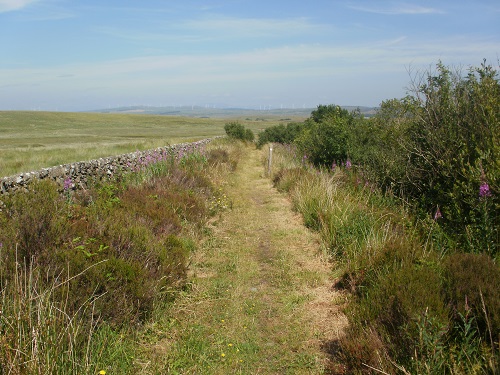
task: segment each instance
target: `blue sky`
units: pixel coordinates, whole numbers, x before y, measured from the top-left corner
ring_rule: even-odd
[[[459,67],[479,66],[485,57],[489,63],[498,67],[500,56],[500,0],[461,1],[417,0],[400,1],[300,0],[210,0],[204,1],[184,0],[100,1],[90,0],[0,0],[0,109],[83,110],[133,105],[169,106],[180,105],[259,107],[314,107],[320,104],[378,106],[382,100],[405,97],[412,73],[430,69],[440,60],[446,65]]]

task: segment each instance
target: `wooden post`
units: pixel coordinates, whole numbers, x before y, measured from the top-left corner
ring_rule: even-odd
[[[272,164],[272,160],[273,144],[271,143],[269,150],[268,167],[268,175],[271,176]]]

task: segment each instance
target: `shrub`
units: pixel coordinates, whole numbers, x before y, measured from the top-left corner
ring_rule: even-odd
[[[288,123],[286,126],[282,124],[272,127],[266,128],[263,132],[259,133],[258,138],[257,147],[260,148],[265,144],[271,142],[285,144],[292,144],[299,135],[303,128],[303,123]]]
[[[13,238],[5,238],[6,244],[10,244],[13,248],[17,248],[19,259],[29,264],[32,259],[58,245],[61,238],[65,230],[65,225],[64,220],[66,213],[65,201],[58,193],[56,184],[47,180],[42,180],[33,184],[33,188],[29,191],[15,194],[5,200],[6,208],[4,219],[10,222],[6,229],[11,225],[12,229],[11,235],[16,236]]]
[[[453,72],[439,62],[436,74],[430,73],[415,82],[414,93],[418,106],[414,108],[415,118],[409,130],[408,148],[409,154],[407,193],[418,201],[421,208],[428,212],[433,212],[438,206],[442,214],[441,224],[451,233],[455,235],[464,248],[472,252],[487,252],[494,257],[497,252],[499,244],[499,218],[500,198],[498,192],[498,177],[500,173],[498,164],[500,137],[500,85],[496,71],[490,66],[483,65],[479,68],[471,68],[467,76],[463,78],[460,72]],[[481,191],[481,186],[486,187],[489,192]]]
[[[394,99],[383,101],[374,117],[365,121],[358,121],[350,134],[350,156],[353,162],[362,168],[364,176],[383,190],[392,192],[399,196],[405,196],[405,188],[408,158],[406,146],[406,139],[412,115],[410,111],[412,104],[412,99],[408,97],[400,100]]]
[[[297,138],[295,142],[302,155],[306,155],[309,161],[315,165],[318,165],[330,167],[333,163],[341,164],[347,161],[349,154],[349,129],[353,126],[355,117],[347,111],[338,106],[318,106],[318,109],[312,113],[310,118],[305,122],[303,130]]]
[[[228,137],[244,141],[248,141],[252,142],[254,139],[254,134],[250,129],[246,129],[243,125],[235,122],[230,122],[232,123],[226,123],[224,127],[226,133]]]

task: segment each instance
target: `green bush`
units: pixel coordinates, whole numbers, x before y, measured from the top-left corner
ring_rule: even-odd
[[[499,210],[500,206],[499,185],[500,167],[498,163],[500,156],[500,86],[497,73],[492,67],[484,64],[479,68],[471,68],[465,78],[458,72],[453,72],[440,63],[436,73],[428,73],[417,82],[414,93],[418,106],[412,109],[415,119],[409,129],[407,146],[409,162],[407,172],[407,183],[406,192],[409,197],[416,199],[420,207],[427,212],[434,212],[439,208],[442,217],[441,224],[449,232],[454,234],[462,246],[471,252],[485,252],[493,256],[497,255],[499,244]]]
[[[292,144],[301,132],[303,128],[303,123],[288,123],[286,126],[282,124],[266,128],[263,132],[259,133],[258,138],[257,147],[260,148],[265,144],[271,142],[285,144]]]
[[[412,99],[408,97],[400,100],[396,99],[387,100],[382,102],[375,117],[370,119],[357,122],[350,134],[350,155],[352,162],[361,167],[365,177],[384,191],[390,191],[399,196],[404,196],[408,161],[406,142],[408,130],[412,116],[408,109],[412,106]]]
[[[66,203],[63,197],[58,193],[56,184],[50,181],[45,180],[34,182],[32,190],[15,194],[4,200],[7,208],[4,212],[4,218],[6,225],[3,229],[7,231],[10,225],[12,229],[11,236],[5,238],[5,245],[9,245],[17,249],[17,255],[20,260],[29,264],[32,259],[60,244],[61,237],[65,230]]]
[[[245,129],[244,125],[234,122],[230,122],[232,123],[226,123],[224,127],[224,129],[228,137],[239,140],[252,142],[255,138],[254,133],[249,129]]]
[[[311,116],[305,123],[302,131],[295,141],[300,152],[307,157],[309,161],[315,165],[331,167],[333,163],[339,164],[347,162],[349,155],[350,130],[355,121],[355,116],[339,106],[318,106],[318,109],[312,112]]]

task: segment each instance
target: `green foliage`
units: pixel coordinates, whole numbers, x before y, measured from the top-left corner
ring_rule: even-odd
[[[376,116],[368,120],[357,122],[351,133],[351,141],[350,156],[354,164],[361,165],[366,178],[375,183],[384,191],[391,191],[399,195],[404,195],[404,184],[406,180],[408,158],[405,145],[411,114],[409,110],[413,101],[408,97],[400,100],[396,99],[387,100],[382,102]]]
[[[340,359],[344,367],[344,373],[363,373],[367,365],[388,373],[394,373],[398,369],[405,373],[437,374],[471,374],[494,373],[498,366],[498,300],[499,268],[490,255],[463,254],[445,255],[450,249],[448,240],[435,220],[414,220],[406,209],[389,196],[385,196],[371,186],[358,183],[360,175],[352,171],[338,168],[333,171],[317,170],[301,167],[293,167],[275,172],[273,180],[278,189],[289,192],[293,205],[302,215],[307,226],[319,231],[327,248],[331,251],[338,265],[336,287],[351,292],[347,314],[351,323],[345,335],[337,345],[335,357]]]
[[[242,124],[235,122],[225,123],[224,129],[228,137],[244,141],[248,141],[251,142],[255,139],[254,134],[250,129],[246,129]]]
[[[258,135],[257,147],[260,148],[265,144],[271,142],[285,144],[292,144],[298,136],[302,130],[304,125],[301,123],[288,123],[286,126],[282,124],[275,126],[267,128]]]
[[[452,310],[453,317],[457,324],[461,321],[463,316],[469,316],[473,318],[485,340],[489,340],[489,334],[498,335],[494,338],[497,342],[500,338],[500,323],[500,291],[498,287],[500,284],[500,268],[488,255],[482,254],[467,254],[457,253],[446,258],[444,262],[446,281],[446,287],[445,292],[447,300]]]
[[[315,165],[331,166],[334,162],[339,164],[347,161],[349,154],[349,132],[355,121],[355,116],[339,106],[329,105],[331,106],[318,106],[317,110],[312,112],[311,116],[305,123],[304,128],[300,135],[296,138],[296,143],[299,150],[302,154],[307,156],[308,160]]]
[[[311,112],[310,119],[311,120],[317,123],[320,123],[326,120],[333,118],[349,118],[350,114],[348,110],[344,109],[337,105],[331,104],[329,105],[318,105],[316,109]]]
[[[32,190],[25,193],[16,194],[9,199],[5,200],[6,209],[4,218],[8,224],[2,229],[7,230],[11,224],[12,226],[11,238],[10,236],[5,239],[5,245],[9,245],[18,250],[18,257],[29,264],[32,258],[36,257],[45,252],[58,245],[58,240],[65,229],[64,217],[65,213],[65,204],[64,200],[58,193],[55,183],[48,181],[40,181],[35,183]]]
[[[407,196],[416,200],[421,208],[427,212],[433,212],[438,206],[442,215],[441,225],[456,236],[461,245],[471,252],[484,252],[496,256],[499,246],[499,231],[500,224],[498,214],[500,206],[499,186],[500,166],[498,162],[500,155],[500,86],[497,73],[492,67],[484,64],[479,68],[471,68],[467,76],[463,78],[458,72],[454,73],[439,62],[436,74],[429,73],[413,88],[417,105],[412,109],[415,119],[411,123],[406,144],[408,160],[406,190]]]

